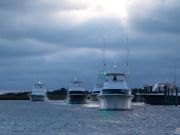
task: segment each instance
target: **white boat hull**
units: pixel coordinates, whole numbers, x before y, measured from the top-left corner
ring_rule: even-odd
[[[133,97],[133,95],[125,95],[117,94],[119,95],[115,94],[102,94],[104,95],[99,95],[100,104],[100,108],[103,109],[118,110],[127,110],[131,109],[131,104]]]
[[[46,101],[47,99],[48,98],[44,95],[29,95],[30,100],[33,101]]]

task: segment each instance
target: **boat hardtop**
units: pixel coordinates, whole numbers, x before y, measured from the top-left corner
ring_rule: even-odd
[[[103,89],[108,88],[117,89],[121,88],[122,89],[128,89],[129,91],[129,88],[128,88],[126,80],[127,74],[126,72],[107,72],[109,73],[105,73],[105,80],[104,84]]]
[[[31,94],[34,95],[46,95],[46,85],[42,83],[41,83],[39,80],[37,84],[36,82],[33,86],[33,88]]]
[[[85,89],[84,89],[82,84],[83,82],[82,81],[78,81],[75,77],[75,80],[70,82],[69,85],[69,91],[85,91]]]
[[[127,72],[108,72],[103,74],[106,76],[127,76]]]

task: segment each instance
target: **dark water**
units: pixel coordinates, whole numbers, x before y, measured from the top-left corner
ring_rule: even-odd
[[[86,105],[67,105],[61,101],[55,102],[41,102],[19,101],[0,101],[0,135],[174,135],[177,128],[180,128],[180,107],[162,106],[138,105],[133,105],[133,110],[129,111],[107,111],[97,110],[98,106],[94,103],[90,103]]]

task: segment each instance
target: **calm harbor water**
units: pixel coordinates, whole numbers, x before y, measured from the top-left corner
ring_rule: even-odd
[[[24,101],[0,101],[0,135],[174,135],[178,128],[180,128],[180,107],[166,106],[154,106],[138,104],[133,104],[133,110],[129,111],[108,111],[98,110],[98,103],[89,103],[85,105],[68,105],[61,101],[36,102]]]

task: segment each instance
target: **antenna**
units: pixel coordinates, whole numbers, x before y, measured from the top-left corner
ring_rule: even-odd
[[[174,68],[174,81],[173,84],[174,82],[174,87],[176,87],[176,63],[175,61]]]
[[[105,80],[105,76],[104,75],[106,68],[105,55],[106,51],[105,53],[106,49],[106,42],[104,32],[104,26],[102,26],[102,32],[103,38],[102,36],[103,41],[102,54],[102,65],[103,79],[103,83]]]
[[[104,32],[104,27],[102,27],[103,37],[103,45],[102,52],[103,64],[102,62],[103,66],[104,69],[102,70],[105,70],[106,62],[105,63],[105,58],[106,44]]]
[[[126,60],[127,74],[128,74],[127,79],[127,83],[128,81],[130,86],[129,72],[129,52],[130,54],[129,45],[129,38],[128,34],[129,36],[128,29],[128,24],[126,24]]]
[[[127,72],[129,72],[129,59],[128,61],[129,57],[129,48],[128,41],[129,43],[128,31],[128,27],[127,25],[126,32],[126,60]]]
[[[115,58],[113,66],[114,70],[114,72],[116,72],[117,64],[116,60]]]

